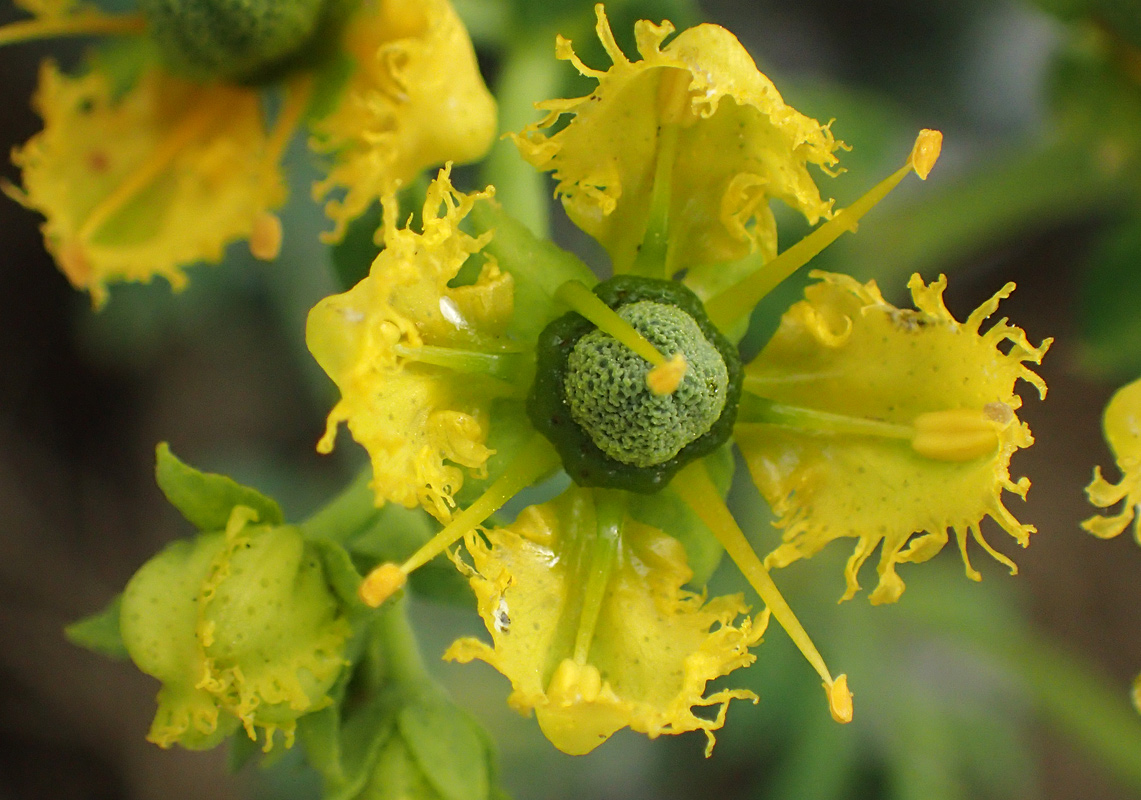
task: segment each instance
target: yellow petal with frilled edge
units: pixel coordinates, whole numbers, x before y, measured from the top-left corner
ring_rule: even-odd
[[[1082,523],[1083,528],[1101,538],[1110,538],[1118,535],[1134,520],[1137,507],[1141,500],[1141,381],[1136,381],[1118,390],[1105,409],[1103,423],[1106,438],[1122,476],[1119,483],[1113,485],[1103,477],[1099,468],[1095,468],[1094,479],[1086,490],[1091,503],[1100,508],[1106,508],[1124,500],[1121,512],[1111,516],[1093,516]],[[1135,525],[1135,535],[1141,543],[1141,526]]]
[[[369,275],[347,292],[324,299],[309,313],[306,337],[310,352],[341,390],[341,399],[328,416],[328,428],[317,449],[330,452],[338,423],[346,421],[354,438],[370,453],[377,502],[392,501],[409,508],[421,504],[440,519],[450,517],[453,496],[463,483],[464,467],[479,476],[491,451],[486,446],[489,404],[503,387],[492,379],[425,363],[415,355],[423,346],[485,349],[503,331],[513,312],[513,280],[489,259],[475,284],[453,288],[448,286],[469,256],[480,251],[492,234],[472,238],[458,227],[477,199],[490,197],[488,192],[467,195],[455,192],[444,169],[429,188],[422,215],[423,232],[397,227],[398,202],[390,194],[384,201],[384,249],[374,262]]]
[[[176,289],[186,284],[182,268],[199,261],[219,261],[227,244],[250,237],[272,209],[284,203],[286,192],[255,92],[237,87],[192,85],[152,69],[121,97],[113,94],[111,78],[95,70],[75,79],[64,75],[51,63],[43,64],[35,104],[44,121],[44,130],[13,152],[13,160],[23,170],[23,189],[7,188],[17,200],[47,217],[42,227],[48,248],[73,285],[89,291],[96,306],[106,298],[106,284],[118,281],[148,281],[157,274],[167,278]]]
[[[777,514],[785,542],[766,557],[766,564],[775,568],[814,554],[835,538],[850,537],[859,540],[846,568],[847,600],[858,590],[857,572],[880,542],[879,583],[870,598],[873,603],[894,602],[905,588],[894,567],[896,563],[925,561],[941,549],[954,530],[969,576],[978,579],[965,553],[968,533],[988,552],[1015,571],[1013,563],[988,547],[978,526],[989,515],[1024,547],[1034,527],[1020,524],[1002,504],[1003,490],[1024,496],[1030,481],[1012,482],[1007,469],[1012,453],[1033,443],[1029,428],[1013,414],[1022,402],[1013,389],[1019,379],[1029,381],[1044,397],[1046,385],[1024,362],[1039,363],[1051,341],[1032,347],[1023,331],[1001,320],[983,333],[979,328],[1014,287],[1010,283],[960,323],[943,306],[944,277],[927,286],[915,275],[908,284],[917,310],[899,310],[885,301],[873,282],[864,285],[846,276],[813,272],[820,282],[806,289],[806,299],[791,306],[770,343],[746,369],[745,390],[780,404],[816,412],[827,419],[813,430],[789,425],[739,424],[734,433],[756,483]]]
[[[590,96],[538,104],[549,114],[514,137],[525,159],[541,170],[553,170],[566,211],[574,221],[606,247],[616,265],[629,265],[646,229],[662,121],[679,124],[669,215],[673,261],[688,266],[740,258],[757,248],[771,258],[776,252],[776,227],[767,202],[776,197],[803,213],[813,223],[830,213],[831,201],[823,201],[805,165],[810,163],[829,168],[837,162],[832,152],[840,146],[825,126],[787,106],[770,80],[758,70],[748,53],[731,33],[716,25],[701,25],[685,31],[661,48],[674,26],[640,21],[634,26],[641,60],[630,62],[616,45],[601,6],[597,6],[597,32],[614,65],[604,72],[588,68],[574,55],[570,43],[560,38],[556,54],[599,83]],[[554,133],[547,132],[565,114],[573,117],[568,125]]]
[[[754,622],[739,594],[708,600],[681,588],[691,576],[680,542],[657,530],[627,520],[586,661],[574,659],[577,620],[584,580],[573,568],[578,559],[572,539],[575,511],[572,492],[553,502],[525,509],[511,526],[468,536],[465,542],[474,567],[460,566],[468,572],[492,645],[473,638],[459,639],[443,657],[464,662],[479,659],[491,664],[513,683],[508,703],[524,715],[534,710],[543,733],[557,748],[572,755],[589,752],[626,725],[651,737],[703,729],[713,744],[712,731],[721,727],[731,698],[756,699],[749,691],[724,689],[704,697],[707,682],[755,661],[748,648],[759,642],[768,618],[767,612]],[[718,707],[711,716],[696,716],[694,708]]]
[[[496,106],[482,79],[467,31],[447,0],[366,0],[347,28],[344,46],[356,63],[339,106],[315,125],[314,149],[333,154],[333,165],[326,178],[314,186],[314,197],[319,200],[339,188],[345,194],[326,203],[326,212],[336,225],[327,238],[332,241],[340,240],[348,223],[362,213],[374,201],[426,168],[449,161],[466,162],[478,159],[488,151],[496,132]]]

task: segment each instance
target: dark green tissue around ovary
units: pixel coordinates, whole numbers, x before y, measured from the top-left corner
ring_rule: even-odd
[[[317,33],[327,28],[329,12],[334,3],[327,0],[141,0],[141,10],[147,19],[149,31],[172,68],[195,79],[219,79],[254,83],[280,70],[314,43]]]

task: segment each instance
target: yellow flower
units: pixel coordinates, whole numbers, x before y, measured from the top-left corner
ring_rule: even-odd
[[[765,613],[754,622],[739,594],[706,600],[681,588],[691,577],[680,542],[660,531],[627,518],[615,541],[609,581],[601,594],[587,588],[600,567],[591,550],[596,547],[594,502],[587,490],[571,490],[553,502],[526,508],[513,525],[466,537],[466,546],[474,567],[457,562],[468,574],[493,646],[473,638],[458,639],[443,657],[464,662],[484,660],[511,680],[513,691],[507,702],[523,715],[534,711],[544,735],[559,749],[574,756],[589,752],[626,725],[651,737],[705,730],[712,750],[714,731],[722,726],[730,699],[757,699],[749,691],[724,689],[705,696],[707,682],[755,661],[748,648],[760,642],[769,615]],[[695,715],[693,708],[718,706],[713,717]],[[595,607],[583,600],[592,596],[601,602]]]
[[[846,600],[858,590],[857,571],[880,543],[879,584],[869,599],[874,603],[894,602],[905,586],[895,571],[896,563],[925,561],[941,549],[953,530],[970,577],[979,579],[966,557],[967,534],[1014,572],[1015,565],[984,542],[978,526],[984,517],[992,517],[1024,547],[1034,527],[1020,524],[1002,504],[1003,490],[1025,496],[1030,481],[1012,482],[1007,468],[1013,452],[1033,443],[1028,427],[1013,413],[1022,405],[1013,385],[1022,378],[1045,395],[1045,383],[1023,363],[1040,363],[1051,339],[1034,348],[1021,330],[1001,320],[983,333],[979,328],[1014,287],[1010,283],[962,322],[955,321],[942,302],[945,279],[926,285],[915,275],[909,284],[917,310],[899,310],[885,301],[873,282],[863,285],[846,276],[813,272],[819,281],[785,314],[778,332],[746,370],[745,391],[766,399],[765,423],[740,422],[733,433],[756,483],[779,517],[785,543],[768,555],[765,564],[775,568],[814,554],[835,538],[851,537],[859,540],[846,568]]]
[[[306,339],[311,352],[340,389],[342,397],[329,415],[327,430],[318,447],[323,453],[332,450],[337,424],[346,421],[355,439],[369,451],[378,503],[391,500],[409,508],[421,504],[442,520],[448,517],[466,470],[479,476],[491,451],[485,446],[490,401],[511,388],[496,379],[449,368],[462,364],[473,348],[482,351],[506,346],[498,338],[513,312],[512,279],[488,259],[474,284],[453,288],[449,286],[469,256],[479,252],[491,236],[472,237],[458,227],[477,200],[490,197],[488,192],[465,194],[454,191],[446,168],[429,187],[422,214],[422,232],[397,227],[398,203],[392,194],[384,199],[384,248],[371,267],[370,274],[349,291],[323,300],[309,313]]]
[[[331,172],[314,190],[320,196],[342,189],[345,198],[326,204],[338,239],[347,223],[376,199],[432,164],[478,158],[490,145],[495,129],[495,106],[480,77],[465,30],[446,0],[365,0],[343,26],[343,55],[336,53],[340,34],[332,23],[334,0],[311,23],[330,35],[304,45],[321,52],[297,54],[297,63],[284,63],[276,53],[265,66],[271,79],[285,75],[286,98],[270,127],[264,111],[257,60],[241,59],[248,84],[237,84],[220,60],[213,80],[185,64],[190,55],[166,52],[162,64],[155,52],[171,46],[138,51],[139,77],[127,87],[98,59],[80,77],[66,77],[50,63],[44,65],[35,102],[45,128],[13,155],[23,174],[23,188],[4,187],[17,201],[45,215],[45,243],[72,284],[90,292],[96,307],[106,300],[108,283],[166,277],[176,289],[185,284],[184,268],[198,261],[220,261],[228,244],[247,239],[254,256],[272,261],[280,250],[283,229],[273,213],[287,198],[279,163],[320,78],[323,93],[338,92],[333,103],[321,97],[328,114],[315,122],[314,146],[331,155]],[[209,40],[209,27],[179,27],[177,13],[224,13],[220,7],[195,11],[194,1],[142,8],[148,19],[135,15],[109,16],[76,8],[63,0],[24,3],[37,18],[0,28],[0,43],[61,34],[96,33],[185,37],[189,29]],[[333,86],[329,65],[341,56],[352,62],[343,86]],[[228,9],[258,14],[259,4],[253,3]],[[161,17],[177,5],[175,18]],[[192,78],[177,77],[183,67]]]
[[[258,256],[276,258],[276,246],[259,252],[256,243],[273,234],[276,221],[269,212],[283,203],[287,193],[278,165],[280,143],[272,141],[264,125],[257,92],[240,87],[191,84],[156,69],[146,73],[127,93],[116,97],[109,77],[95,70],[77,78],[67,77],[48,61],[42,67],[35,104],[44,121],[45,129],[13,153],[13,162],[23,170],[23,190],[9,190],[19,202],[46,215],[43,231],[47,247],[74,287],[89,291],[96,307],[105,302],[108,282],[149,280],[157,274],[167,278],[176,289],[185,285],[184,266],[202,260],[220,262],[227,244],[247,238]]]
[[[460,19],[446,0],[377,0],[376,13],[360,15],[346,32],[344,47],[356,64],[339,106],[316,124],[315,150],[334,153],[334,163],[327,177],[314,186],[313,195],[318,201],[338,187],[346,190],[343,199],[330,201],[325,210],[336,226],[327,238],[335,242],[343,236],[346,226],[372,203],[424,169],[447,161],[464,162],[476,160],[487,151],[496,133],[496,106],[481,78],[472,45]]]
[[[559,37],[556,56],[572,62],[579,72],[598,81],[598,86],[588,97],[539,103],[549,114],[514,137],[524,157],[540,170],[552,170],[569,217],[607,248],[618,272],[630,266],[649,224],[655,186],[661,191],[662,166],[669,172],[668,204],[671,274],[679,267],[738,259],[758,248],[768,259],[776,254],[776,225],[768,205],[773,197],[802,212],[814,225],[821,216],[830,216],[831,201],[823,201],[805,165],[811,163],[828,169],[837,163],[833,151],[841,146],[825,126],[787,106],[770,80],[760,72],[747,52],[730,32],[716,25],[701,25],[682,32],[663,49],[662,42],[675,30],[668,21],[658,25],[644,20],[636,23],[635,34],[642,60],[630,62],[616,44],[601,4],[597,6],[597,33],[614,65],[604,72],[589,68],[576,57],[569,42]],[[677,138],[665,145],[673,151],[663,165],[657,153],[667,141],[667,131]],[[563,115],[573,115],[569,123],[556,133],[545,133]]]
[[[1124,500],[1124,504],[1120,513],[1112,516],[1093,516],[1082,523],[1083,528],[1101,538],[1109,538],[1119,535],[1134,520],[1137,507],[1141,500],[1141,381],[1136,381],[1123,387],[1116,392],[1105,409],[1103,423],[1106,438],[1122,476],[1118,484],[1112,484],[1103,477],[1099,468],[1095,468],[1094,479],[1086,490],[1090,502],[1099,508],[1106,508]],[[1135,526],[1135,534],[1141,543],[1141,527]]]

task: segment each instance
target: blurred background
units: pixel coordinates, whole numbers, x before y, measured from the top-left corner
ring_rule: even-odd
[[[945,132],[944,156],[926,184],[912,180],[813,266],[873,278],[898,301],[909,274],[949,275],[948,305],[959,320],[1011,279],[1019,288],[1000,310],[1035,341],[1057,339],[1040,371],[1051,388],[1046,403],[1027,390],[1022,413],[1038,442],[1014,458],[1011,473],[1033,480],[1027,504],[1009,500],[1013,513],[1039,530],[1023,553],[994,526],[988,539],[1020,565],[1016,578],[978,554],[983,583],[968,582],[953,546],[926,566],[901,568],[909,589],[895,607],[870,608],[864,593],[841,606],[843,544],[775,576],[833,667],[848,673],[856,695],[857,720],[843,729],[829,721],[816,679],[776,625],[769,630],[755,666],[732,677],[760,694],[760,705],[735,704],[710,760],[698,734],[651,741],[625,731],[589,756],[575,759],[552,750],[533,723],[506,709],[507,682],[484,665],[435,667],[459,704],[473,711],[499,741],[504,788],[521,800],[568,798],[1141,798],[1141,719],[1130,703],[1130,685],[1141,664],[1141,550],[1129,535],[1100,542],[1078,528],[1092,512],[1082,493],[1096,464],[1118,478],[1100,431],[1100,412],[1116,387],[1141,375],[1141,5],[1130,0],[1016,2],[883,0],[707,0],[698,10],[678,1],[611,4],[611,19],[629,56],[632,19],[669,17],[680,27],[705,19],[733,30],[793,106],[824,121],[854,149],[841,157],[849,172],[820,186],[843,206],[901,163],[921,126]],[[71,646],[61,636],[64,624],[102,608],[146,559],[189,528],[153,485],[154,446],[165,439],[185,462],[250,483],[281,500],[289,518],[301,518],[348,481],[363,459],[355,446],[321,458],[313,448],[335,394],[303,347],[304,314],[337,286],[316,235],[325,225],[309,196],[313,158],[299,141],[290,156],[292,195],[285,213],[285,258],[266,266],[235,251],[224,267],[195,267],[187,291],[173,296],[166,284],[115,287],[105,310],[95,314],[45,255],[35,215],[4,198],[0,210],[0,798],[317,798],[318,787],[291,756],[270,770],[227,771],[224,752],[163,751],[144,741],[158,684],[134,669]],[[589,37],[590,3],[519,4],[499,20],[493,0],[468,0],[456,5],[469,20],[490,84],[502,73],[505,48],[527,35],[547,49],[562,16],[588,64],[606,66]],[[0,48],[0,150],[25,142],[41,125],[29,105],[42,57],[74,65],[87,42],[61,41]],[[426,657],[433,663],[456,634],[480,629],[471,612],[419,602],[414,610]],[[779,538],[759,500],[742,484],[731,497],[763,553]],[[757,348],[804,284],[795,278],[761,306],[752,340]],[[739,590],[734,570],[722,569],[712,591]],[[784,244],[799,239],[804,223],[782,218]],[[585,92],[565,64],[564,92]],[[6,3],[0,23],[22,16]],[[6,162],[0,172],[15,183],[19,174]]]

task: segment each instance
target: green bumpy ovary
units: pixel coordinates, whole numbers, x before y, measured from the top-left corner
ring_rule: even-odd
[[[728,369],[716,348],[708,342],[693,319],[675,306],[643,300],[618,308],[618,313],[667,357],[682,352],[689,368],[675,393],[655,396],[645,384],[651,365],[624,345],[597,329],[579,339],[569,357],[564,391],[574,419],[606,455],[625,464],[644,468],[664,463],[712,428],[722,413],[727,399]]]
[[[270,71],[306,47],[319,27],[326,4],[323,0],[141,0],[140,9],[148,21],[148,30],[172,67],[195,78],[207,79],[252,80],[260,73]]]

